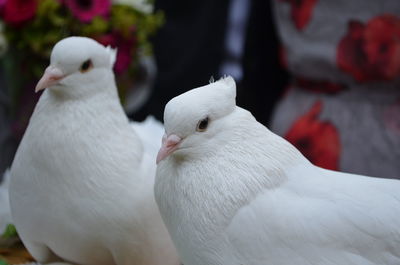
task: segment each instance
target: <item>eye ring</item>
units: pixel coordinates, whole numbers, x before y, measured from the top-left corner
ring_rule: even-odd
[[[91,60],[92,59],[89,59],[85,61],[85,63],[84,61],[80,67],[80,69],[79,69],[81,73],[85,73],[89,71],[93,66],[93,64]]]
[[[196,131],[201,132],[203,132],[207,130],[209,123],[209,118],[207,115],[207,117],[199,121],[196,128]]]

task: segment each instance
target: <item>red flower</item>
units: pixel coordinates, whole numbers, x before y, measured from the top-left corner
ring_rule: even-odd
[[[334,94],[342,91],[348,89],[345,85],[322,80],[317,80],[307,79],[302,77],[298,77],[295,81],[296,86],[303,89],[317,93],[321,93]]]
[[[285,136],[285,138],[301,151],[303,155],[307,157],[313,164],[327,169],[338,170],[339,168],[339,157],[341,149],[339,137],[337,130],[332,124],[326,121],[320,121],[316,118],[320,113],[322,109],[322,101],[317,101],[310,110],[309,112],[297,119]]]
[[[126,71],[129,67],[132,61],[133,56],[134,56],[136,40],[135,38],[125,38],[117,32],[104,35],[95,39],[105,46],[109,45],[114,48],[117,48],[117,55],[116,62],[114,66],[114,71],[115,69],[116,74],[120,74]]]
[[[313,10],[314,7],[317,1],[318,0],[280,0],[282,1],[289,2],[291,5],[291,17],[295,24],[297,28],[297,29],[302,30],[308,23],[311,17]]]
[[[16,26],[19,26],[20,24],[25,22],[31,19],[35,16],[37,7],[37,1],[35,0],[6,0],[3,4],[3,18],[6,23]]]
[[[95,16],[104,15],[102,16],[107,15],[110,9],[111,4],[111,0],[62,0],[65,4],[71,11],[73,15],[83,22],[90,22]]]
[[[366,25],[356,21],[349,22],[348,31],[339,43],[337,51],[337,61],[338,67],[352,75],[358,82],[375,81],[391,80],[400,75],[400,19],[392,15],[385,14],[369,20]]]

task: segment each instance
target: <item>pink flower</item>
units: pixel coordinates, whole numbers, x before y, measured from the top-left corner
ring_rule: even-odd
[[[114,66],[114,71],[115,69],[116,74],[120,74],[126,71],[129,67],[132,62],[132,59],[134,55],[135,49],[136,39],[133,37],[128,39],[123,37],[119,32],[115,32],[108,34],[104,35],[95,39],[105,46],[109,45],[113,48],[117,48],[117,55],[116,62]]]
[[[5,22],[12,25],[17,26],[33,18],[35,15],[37,7],[37,0],[5,0],[7,1],[0,0],[0,6],[3,10],[2,9],[3,14],[2,16]]]
[[[73,15],[83,22],[89,22],[96,16],[103,15],[101,16],[107,15],[110,9],[111,4],[111,0],[63,0],[64,4],[70,9]]]

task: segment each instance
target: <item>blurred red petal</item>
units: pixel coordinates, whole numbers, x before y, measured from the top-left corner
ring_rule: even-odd
[[[295,146],[306,157],[315,165],[328,169],[335,170],[339,170],[339,158],[341,149],[339,135],[335,127],[330,122],[317,120],[323,106],[322,101],[317,101],[306,114],[298,118],[287,133],[286,132],[285,138]]]
[[[392,80],[400,75],[400,18],[387,14],[383,14],[372,19],[365,25],[356,21],[350,21],[346,35],[341,39],[337,48],[337,54],[336,58],[338,67],[353,76],[354,79],[360,82]]]
[[[94,38],[105,46],[109,45],[114,48],[117,48],[117,55],[116,62],[114,66],[114,71],[115,69],[116,74],[120,74],[126,71],[129,67],[131,65],[134,54],[136,42],[134,37],[127,39],[117,32],[112,33],[104,35]]]
[[[291,17],[297,29],[301,30],[305,28],[305,27],[309,22],[312,16],[313,11],[316,4],[317,0],[282,0],[280,1],[289,2],[291,5]]]
[[[30,20],[31,19],[35,16],[37,8],[37,1],[35,0],[7,0],[9,1],[5,1],[3,8],[3,18],[6,23],[16,26],[18,26],[23,23]]]

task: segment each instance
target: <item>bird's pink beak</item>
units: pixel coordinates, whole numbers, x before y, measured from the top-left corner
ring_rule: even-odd
[[[50,65],[46,68],[45,72],[42,77],[39,81],[35,88],[35,92],[37,92],[44,89],[49,87],[55,84],[65,76],[62,71],[58,68]]]
[[[179,136],[172,134],[168,136],[165,133],[162,139],[162,145],[158,153],[156,161],[157,164],[164,159],[170,154],[175,151],[179,147],[179,143],[180,143],[182,139]]]

